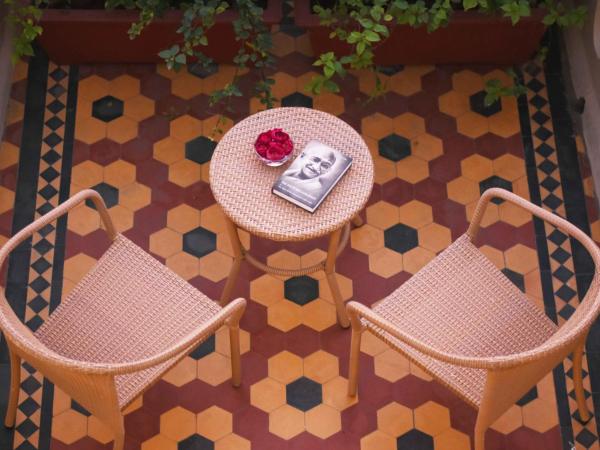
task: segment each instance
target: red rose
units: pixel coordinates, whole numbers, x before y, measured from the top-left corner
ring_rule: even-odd
[[[256,140],[254,145],[257,153],[262,157],[274,161],[278,161],[282,159],[293,151],[293,143],[288,134],[284,132],[281,128],[277,128],[261,133]]]

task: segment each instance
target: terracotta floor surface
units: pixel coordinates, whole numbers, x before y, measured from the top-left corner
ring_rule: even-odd
[[[280,106],[299,105],[325,110],[347,121],[361,133],[372,152],[376,168],[376,183],[364,217],[366,225],[352,231],[350,244],[338,260],[337,271],[344,298],[370,305],[390,293],[464,232],[480,193],[489,186],[502,186],[571,220],[599,240],[600,230],[588,163],[580,139],[575,136],[563,102],[564,89],[555,45],[546,69],[531,63],[518,68],[528,92],[520,98],[505,98],[490,107],[483,106],[484,80],[504,74],[496,67],[415,66],[384,68],[390,92],[382,99],[366,102],[374,81],[368,74],[354,73],[341,83],[343,95],[310,96],[303,89],[312,74],[307,35],[283,30],[274,34],[278,62],[274,92]],[[242,324],[243,384],[238,390],[231,387],[227,335],[222,330],[187,357],[127,410],[127,449],[158,450],[328,449],[363,450],[465,450],[471,448],[475,411],[398,354],[373,338],[364,338],[358,400],[347,399],[349,332],[338,327],[331,295],[321,273],[288,279],[267,275],[244,264],[235,294],[250,299]],[[223,66],[207,72],[189,71],[174,73],[153,65],[58,66],[40,54],[16,68],[5,135],[0,150],[0,233],[3,243],[13,232],[82,188],[94,188],[103,195],[118,229],[207,295],[218,299],[232,262],[231,246],[225,232],[222,212],[214,200],[208,182],[209,161],[219,136],[213,133],[218,114],[208,106],[208,92],[232,79],[232,68]],[[480,242],[482,251],[535,303],[560,324],[570,317],[589,281],[590,266],[564,236],[506,203],[492,204],[485,217]],[[33,236],[32,248],[11,260],[6,293],[27,325],[34,331],[100,256],[108,244],[95,210],[83,204],[50,229]],[[599,449],[596,418],[584,426],[571,416],[575,410],[569,359],[506,412],[487,433],[487,450],[578,449]],[[0,430],[0,448],[71,450],[111,449],[112,435],[95,418],[25,364],[16,430]],[[242,235],[242,241],[265,261],[292,267],[308,266],[323,254],[327,241],[281,244]],[[598,339],[589,342],[587,386],[590,408],[600,405]],[[245,97],[236,100],[227,126],[258,110],[258,103]],[[7,389],[6,352],[0,382]]]

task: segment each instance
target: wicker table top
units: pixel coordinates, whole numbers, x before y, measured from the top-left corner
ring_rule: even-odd
[[[326,235],[346,224],[365,206],[371,192],[374,180],[373,161],[367,146],[361,137],[350,125],[330,114],[312,109],[296,107],[284,107],[259,112],[241,121],[225,134],[215,149],[210,166],[210,183],[215,198],[229,218],[238,226],[258,236],[279,241],[300,241]],[[318,140],[353,157],[353,164],[317,210],[312,214],[273,194],[271,188],[275,181],[310,140]],[[259,133],[274,128],[281,128],[289,134],[294,144],[294,152],[289,162],[278,168],[268,167],[257,158],[253,145]]]

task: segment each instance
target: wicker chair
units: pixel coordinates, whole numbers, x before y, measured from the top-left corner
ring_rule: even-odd
[[[25,360],[112,429],[115,433],[114,450],[123,449],[125,431],[122,411],[166,371],[224,324],[229,326],[233,380],[235,387],[240,385],[239,322],[245,308],[245,299],[236,299],[223,308],[212,301],[126,238],[116,232],[100,194],[85,189],[17,233],[0,250],[0,267],[10,252],[37,231],[86,199],[92,199],[112,243],[99,261],[53,312],[45,323],[34,333],[21,323],[2,294],[0,305],[0,327],[7,341],[11,365],[11,385],[5,426],[14,426],[20,382],[20,361]]]
[[[484,434],[488,427],[545,375],[572,353],[576,399],[582,421],[589,420],[582,383],[582,357],[587,334],[600,310],[599,282],[600,251],[593,241],[580,230],[565,220],[538,207],[507,191],[494,188],[486,191],[481,198],[467,232],[399,288],[371,309],[352,301],[347,306],[352,328],[352,337],[350,355],[349,395],[356,395],[361,334],[366,330],[380,338],[432,375],[478,410],[474,439],[476,450],[484,450]],[[595,265],[595,274],[584,299],[572,317],[559,328],[496,268],[473,244],[487,204],[495,197],[511,202],[529,211],[579,241],[592,257]]]

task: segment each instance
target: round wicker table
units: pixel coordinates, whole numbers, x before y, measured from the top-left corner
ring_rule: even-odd
[[[346,328],[349,324],[340,290],[335,277],[335,260],[347,243],[350,231],[350,222],[358,226],[362,223],[358,214],[364,207],[372,190],[374,179],[373,161],[367,146],[361,137],[350,125],[330,114],[308,108],[286,107],[259,112],[241,121],[225,134],[215,149],[210,166],[210,184],[215,198],[222,208],[228,220],[228,230],[234,253],[234,262],[221,297],[221,303],[226,304],[230,300],[231,292],[238,275],[241,262],[245,260],[268,273],[284,276],[304,275],[321,270],[325,272],[335,302],[339,325]],[[253,144],[259,134],[273,128],[281,128],[289,134],[294,144],[293,160],[310,140],[317,140],[339,150],[353,158],[353,164],[316,211],[312,214],[273,194],[270,189],[289,163],[277,168],[267,166],[256,157]],[[237,231],[239,227],[259,237],[279,241],[303,241],[330,234],[327,256],[324,260],[309,267],[295,270],[268,266],[255,258],[242,246]]]

